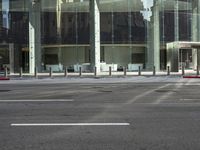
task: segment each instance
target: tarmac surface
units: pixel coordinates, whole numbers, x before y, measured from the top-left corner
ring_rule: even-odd
[[[180,76],[150,77],[142,77],[100,78],[80,78],[56,79],[25,79],[27,80],[18,79],[6,81],[0,81],[0,150],[189,150],[200,150],[200,97],[199,93],[200,85],[200,79],[184,79]]]

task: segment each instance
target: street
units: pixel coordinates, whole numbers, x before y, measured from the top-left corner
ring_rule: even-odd
[[[0,150],[190,150],[200,150],[200,96],[199,94],[200,84],[200,79],[182,79],[181,77],[165,79],[157,77],[149,77],[142,81],[138,76],[138,80],[130,78],[124,79],[87,79],[61,80],[57,79],[41,80],[34,80],[0,81]]]

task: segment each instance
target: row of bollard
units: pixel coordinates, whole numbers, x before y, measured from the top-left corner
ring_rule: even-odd
[[[125,77],[127,74],[127,68],[125,67],[123,67],[124,75]],[[141,76],[141,66],[139,66],[138,69],[138,76]],[[109,76],[112,76],[112,68],[110,65],[109,70]],[[153,74],[155,77],[156,74],[156,70],[154,66],[153,68]],[[168,71],[167,75],[170,75],[169,71],[169,67],[168,66]],[[96,67],[95,66],[95,68],[96,68]],[[96,74],[95,75],[96,77]]]
[[[34,75],[35,76],[33,77],[38,78],[38,70],[35,66]],[[5,66],[4,77],[8,77],[8,68],[6,67]],[[64,69],[64,77],[67,77],[68,75],[68,71],[66,66]],[[53,76],[53,72],[51,67],[50,66],[49,73],[49,77],[52,78]],[[20,67],[19,76],[20,77],[22,78],[23,76],[23,69],[21,68]],[[123,67],[124,76],[128,75],[127,74],[127,68],[125,67]],[[138,70],[138,76],[139,76],[143,75],[141,73],[141,68],[139,65]],[[82,74],[82,67],[79,67],[79,75],[81,78]],[[109,70],[109,76],[112,76],[112,68],[110,65]],[[170,68],[171,67],[167,66],[167,74],[169,77],[170,73]],[[155,76],[156,74],[156,69],[154,65],[153,70],[153,74],[151,75]],[[186,67],[182,66],[182,75],[185,75],[185,68]],[[199,75],[199,66],[197,66],[196,69],[196,75]],[[94,75],[96,78],[97,74],[97,69],[95,66],[94,71]]]
[[[185,73],[185,67],[183,65],[181,71],[182,69],[182,74],[184,77]],[[199,66],[196,66],[196,74],[198,77],[199,73]]]

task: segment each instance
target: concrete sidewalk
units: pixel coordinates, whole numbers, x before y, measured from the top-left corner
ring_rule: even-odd
[[[114,76],[125,76],[124,71],[117,71],[119,72],[114,71],[112,73],[111,71],[111,75]],[[149,76],[154,75],[153,71],[141,71],[140,75],[145,76]],[[186,70],[184,71],[185,75],[197,75],[197,72],[193,70]],[[139,74],[139,72],[137,71],[132,72],[128,71],[126,72],[126,76],[138,76]],[[90,72],[81,72],[81,76],[87,77],[88,76],[95,76],[95,74]],[[155,75],[162,76],[168,75],[167,71],[158,71],[160,72],[155,72]],[[69,76],[80,76],[80,72],[69,72],[68,71],[67,76],[71,77]],[[63,72],[52,72],[52,76],[65,76],[65,73]],[[101,72],[96,75],[100,77],[103,76],[110,76],[110,74],[109,72]],[[174,75],[178,76],[182,75],[182,70],[179,70],[179,72],[170,72],[170,75]],[[42,73],[37,73],[38,76],[50,76],[50,72],[44,72]],[[14,73],[10,74],[11,78],[13,75],[14,77],[19,76],[20,76],[20,73]],[[34,74],[24,73],[22,73],[22,76],[34,76]],[[1,77],[3,74],[2,72]]]
[[[114,84],[121,83],[119,84],[138,83],[151,83],[155,84],[164,83],[174,83],[178,84],[189,83],[195,85],[200,85],[200,80],[198,79],[183,78],[182,76],[128,76],[124,77],[106,77],[96,78],[74,77],[66,78],[62,77],[48,78],[38,78],[40,79],[32,78],[27,78],[29,77],[21,78],[11,78],[11,80],[7,81],[0,81],[0,85],[7,84],[64,84],[68,83],[81,84]]]
[[[122,82],[120,83],[127,82],[177,82],[184,82],[190,80],[190,81],[193,79],[186,79],[188,78],[183,79],[182,71],[181,70],[178,72],[170,72],[170,75],[167,75],[167,71],[157,72],[154,76],[152,71],[142,71],[140,76],[139,74],[138,76],[138,72],[127,72],[125,76],[123,72],[112,72],[112,74],[110,77],[109,72],[102,72],[95,76],[94,73],[88,73],[82,72],[80,77],[80,73],[70,73],[72,72],[67,73],[66,77],[64,73],[52,73],[51,77],[49,73],[38,73],[36,78],[33,74],[22,73],[21,77],[19,73],[8,75],[10,81],[1,81],[0,83],[11,82],[9,83],[22,82],[23,79],[26,82],[30,82],[34,81],[35,83],[39,83],[43,82],[48,83],[60,83],[64,82],[71,83],[73,82],[78,83],[85,83],[89,82],[94,83],[107,83],[105,82],[111,83]],[[185,76],[196,76],[197,72],[192,70],[185,70]],[[198,81],[198,79],[194,79],[194,83]],[[4,77],[3,73],[1,76]]]

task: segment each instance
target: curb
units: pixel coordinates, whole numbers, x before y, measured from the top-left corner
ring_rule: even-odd
[[[10,80],[10,78],[6,77],[0,77],[0,80]]]
[[[183,76],[183,78],[200,78],[200,76],[194,76],[190,75],[192,76]]]

